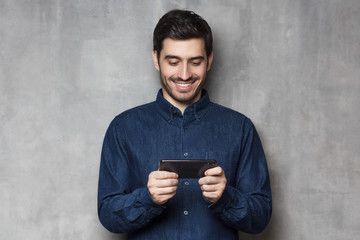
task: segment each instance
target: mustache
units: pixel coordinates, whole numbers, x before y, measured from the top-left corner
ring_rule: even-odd
[[[192,76],[187,79],[185,79],[185,80],[179,77],[172,77],[168,78],[172,81],[177,82],[182,82],[195,81],[199,79],[200,78],[196,76]]]

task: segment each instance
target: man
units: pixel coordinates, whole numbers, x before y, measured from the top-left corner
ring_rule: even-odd
[[[203,88],[207,71],[210,70],[213,58],[211,29],[201,17],[190,11],[174,10],[164,15],[159,21],[154,31],[153,44],[153,58],[155,67],[160,73],[161,88],[155,101],[126,111],[115,118],[110,125],[105,136],[101,159],[98,200],[98,212],[101,223],[110,231],[120,233],[128,233],[128,239],[238,239],[238,230],[250,233],[262,232],[270,219],[272,207],[270,185],[266,161],[259,137],[251,121],[242,114],[211,102],[207,93]],[[218,166],[207,170],[204,177],[197,179],[178,178],[176,173],[157,170],[161,159],[217,159]]]

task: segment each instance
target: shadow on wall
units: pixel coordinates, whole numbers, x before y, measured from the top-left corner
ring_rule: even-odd
[[[127,238],[127,234],[115,234],[108,232],[107,235],[102,238],[104,240],[126,240]]]

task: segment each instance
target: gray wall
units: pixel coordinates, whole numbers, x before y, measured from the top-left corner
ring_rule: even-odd
[[[125,237],[109,233],[99,224],[96,211],[96,200],[99,158],[104,133],[109,123],[115,115],[131,107],[154,100],[159,87],[158,74],[152,65],[151,50],[152,30],[159,18],[168,10],[175,8],[192,9],[207,19],[215,34],[215,60],[207,85],[212,100],[242,112],[253,120],[261,136],[268,159],[272,183],[274,207],[272,220],[264,233],[257,235],[240,234],[240,239],[309,240],[326,240],[330,239],[353,240],[360,236],[360,96],[360,0],[283,0],[261,1],[256,0],[218,1],[130,1],[0,0],[0,239],[89,239],[93,240],[121,239]]]

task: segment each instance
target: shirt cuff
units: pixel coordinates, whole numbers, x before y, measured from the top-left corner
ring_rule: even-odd
[[[232,195],[231,187],[227,186],[224,191],[221,197],[217,202],[213,203],[206,201],[210,203],[208,207],[216,212],[221,212],[226,206],[230,204],[233,198],[233,193]]]
[[[142,191],[141,196],[141,200],[144,205],[144,206],[148,207],[153,208],[165,209],[166,207],[162,205],[156,204],[153,200],[147,188],[144,188]]]

